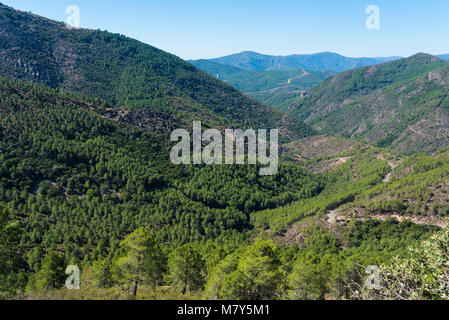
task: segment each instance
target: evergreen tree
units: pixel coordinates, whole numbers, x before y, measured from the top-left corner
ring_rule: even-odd
[[[255,300],[275,298],[277,293],[277,289],[282,280],[282,274],[280,270],[280,261],[277,255],[276,248],[272,242],[259,239],[242,254],[231,255],[226,258],[223,263],[219,264],[213,275],[208,282],[206,292],[206,296],[210,298],[248,300]]]
[[[52,290],[61,288],[63,286],[67,276],[65,273],[66,265],[64,257],[61,253],[53,251],[48,253],[42,260],[42,265],[39,271],[36,275],[35,283],[36,289],[41,290]]]
[[[130,288],[134,297],[137,295],[138,286],[143,283],[149,283],[155,288],[157,283],[161,276],[164,266],[164,260],[161,249],[157,243],[152,239],[149,231],[142,227],[136,230],[125,238],[120,244],[125,253],[116,263],[119,281]]]
[[[97,261],[93,263],[93,264],[89,270],[89,280],[98,288],[110,288],[114,285],[113,274],[113,266],[110,256],[105,258]]]
[[[9,224],[7,220],[7,211],[0,207],[0,299],[14,294],[18,291],[23,288],[26,282],[26,274],[25,263],[23,255],[23,251],[19,244],[20,230],[17,223]]]
[[[200,289],[203,287],[205,279],[205,263],[197,248],[191,244],[187,244],[174,250],[170,255],[168,261],[169,277],[174,287],[181,291],[184,295],[188,291],[195,291]]]

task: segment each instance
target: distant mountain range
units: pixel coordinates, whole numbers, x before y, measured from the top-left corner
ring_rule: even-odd
[[[236,67],[240,69],[251,71],[281,70],[286,71],[305,69],[312,71],[318,71],[327,70],[337,72],[341,72],[360,67],[382,63],[403,58],[399,56],[367,58],[369,57],[352,58],[344,56],[333,52],[326,52],[311,54],[296,54],[285,56],[277,56],[261,54],[256,52],[248,51],[217,58],[209,59],[206,61],[214,62],[223,65]],[[449,60],[449,54],[436,55],[443,60]],[[202,60],[188,60],[195,65],[200,64]]]
[[[382,63],[388,61],[399,59],[400,57],[363,58],[351,58],[340,55],[336,53],[327,52],[312,54],[297,54],[286,56],[278,56],[266,55],[250,51],[243,52],[219,58],[209,59],[210,61],[226,65],[237,67],[246,70],[260,71],[273,70],[292,70],[305,69],[315,71],[329,70],[331,71],[340,72],[360,67]]]
[[[449,63],[431,55],[421,53],[408,58],[342,72],[334,77],[326,79],[319,85],[311,89],[305,97],[300,97],[297,102],[291,105],[289,112],[324,133],[340,135],[347,137],[363,139],[367,142],[376,144],[383,147],[391,147],[398,151],[405,152],[434,151],[449,145]]]

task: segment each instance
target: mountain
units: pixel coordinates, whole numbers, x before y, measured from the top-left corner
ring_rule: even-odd
[[[222,127],[227,126],[270,128],[279,127],[284,139],[301,137],[313,133],[309,127],[286,115],[242,94],[230,86],[210,76],[175,56],[153,47],[121,35],[86,29],[70,30],[63,24],[28,13],[18,11],[0,4],[0,77],[30,81],[88,96],[104,99],[117,109],[136,110],[151,110],[160,114],[171,123],[179,123],[178,126],[186,126],[191,119],[200,119],[208,126]],[[152,122],[151,118],[145,122]],[[160,121],[161,116],[155,120]]]
[[[254,70],[258,71],[269,70],[290,70],[305,69],[313,71],[330,70],[336,72],[340,72],[364,66],[377,64],[392,60],[398,59],[400,57],[372,58],[350,58],[331,52],[326,52],[314,54],[298,54],[286,56],[278,56],[266,55],[249,51],[239,53],[219,58],[210,59],[210,61],[222,64],[234,66],[246,70]]]
[[[232,66],[221,64],[207,60],[196,60],[190,62],[195,66],[204,71],[231,85],[242,92],[279,110],[283,110],[288,106],[291,101],[306,90],[318,84],[326,78],[336,74],[332,71],[309,71],[304,69],[294,70],[272,70],[260,71],[246,70]]]
[[[448,96],[449,84],[449,64],[439,58],[426,54],[418,54],[408,58],[389,62],[383,64],[346,71],[324,81],[319,85],[311,89],[305,97],[299,98],[297,102],[290,107],[289,112],[310,124],[324,133],[362,139],[370,143],[375,143],[380,146],[390,147],[402,152],[434,151],[449,145],[449,100]]]
[[[449,60],[449,54],[442,54],[444,55],[440,55],[436,56],[444,60]]]
[[[420,299],[445,299],[448,295],[447,285],[441,290],[441,269],[447,266],[448,230],[430,237],[448,222],[447,195],[449,191],[449,148],[430,155],[421,153],[410,156],[343,137],[325,135],[306,137],[283,145],[277,173],[271,177],[258,174],[261,165],[174,165],[170,160],[169,132],[193,119],[201,119],[208,125],[276,125],[276,121],[284,124],[282,133],[290,132],[292,137],[307,134],[294,128],[313,130],[283,113],[265,106],[174,56],[122,36],[88,30],[68,30],[61,24],[0,5],[0,90],[0,300],[124,299],[141,300],[165,299],[262,300],[357,299],[364,284],[366,267],[401,261],[408,286],[431,288],[431,294],[419,290],[410,297]],[[449,64],[432,56],[420,54],[407,59],[350,71],[325,80],[290,110],[313,123],[314,112],[331,113],[339,106],[345,115],[330,113],[335,129],[345,128],[349,120],[382,122],[388,116],[401,121],[387,123],[384,129],[398,130],[414,120],[429,117],[428,131],[420,130],[418,135],[431,134],[434,141],[445,135]],[[395,258],[411,257],[407,247],[416,248],[425,240],[424,252],[409,262]],[[66,270],[71,270],[84,290],[69,290]],[[422,148],[422,138],[409,143]],[[400,277],[393,287],[404,288]],[[238,71],[230,67],[217,66],[221,70]],[[361,117],[357,109],[369,108]]]

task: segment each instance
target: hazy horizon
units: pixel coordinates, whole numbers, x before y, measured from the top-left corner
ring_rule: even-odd
[[[395,55],[391,56],[347,56],[337,52],[329,51],[314,52],[308,53],[294,53],[282,55],[271,54],[267,54],[263,52],[259,52],[250,50],[245,50],[243,51],[235,52],[227,55],[207,58],[191,59],[186,59],[191,61],[196,60],[208,60],[213,59],[220,58],[232,55],[236,55],[245,53],[249,53],[249,52],[258,54],[270,56],[285,57],[297,55],[311,55],[329,53],[335,54],[343,56],[347,58],[391,58],[395,57],[400,58],[405,58],[407,57]],[[413,54],[412,55],[420,53],[428,53],[426,52],[417,52]],[[445,54],[444,53],[442,54],[433,54],[436,56],[441,55]]]

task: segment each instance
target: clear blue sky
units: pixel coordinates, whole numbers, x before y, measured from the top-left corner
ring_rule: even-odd
[[[60,21],[66,21],[67,17],[65,10],[68,5],[77,5],[80,9],[82,27],[105,30],[126,35],[157,47],[186,59],[211,58],[248,50],[277,55],[330,51],[353,57],[366,56],[408,56],[418,52],[425,52],[433,54],[449,53],[449,0],[441,0],[275,0],[271,1],[263,0],[113,0],[0,0],[2,2],[17,9],[28,11]],[[368,30],[365,26],[367,15],[364,10],[370,5],[376,5],[380,8],[381,30]]]

